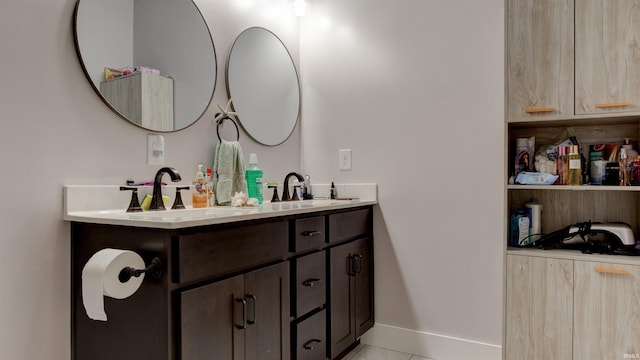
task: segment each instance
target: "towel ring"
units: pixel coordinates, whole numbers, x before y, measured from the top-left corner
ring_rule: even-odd
[[[237,142],[239,139],[239,129],[236,123],[232,118],[227,115],[224,116],[217,120],[217,129],[216,127],[217,135],[219,141],[222,141],[219,131],[219,127],[223,124],[224,120],[230,120],[234,125],[236,130],[237,136]],[[216,116],[217,117],[219,114]]]

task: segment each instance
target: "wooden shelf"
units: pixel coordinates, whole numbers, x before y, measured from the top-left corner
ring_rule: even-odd
[[[582,185],[578,186],[560,185],[507,185],[507,190],[547,190],[570,191],[611,191],[634,192],[640,192],[640,186],[618,186],[596,185]]]

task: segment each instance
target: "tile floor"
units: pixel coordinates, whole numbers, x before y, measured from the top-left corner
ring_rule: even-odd
[[[385,349],[368,345],[361,344],[343,358],[343,360],[431,360],[426,358],[415,355]]]

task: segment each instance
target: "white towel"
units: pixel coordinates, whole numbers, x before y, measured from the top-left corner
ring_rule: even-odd
[[[216,203],[223,206],[231,204],[231,196],[236,192],[247,192],[247,186],[245,178],[245,171],[244,158],[241,146],[238,141],[228,141],[222,140],[217,144],[214,163],[214,174],[213,185],[215,189]]]

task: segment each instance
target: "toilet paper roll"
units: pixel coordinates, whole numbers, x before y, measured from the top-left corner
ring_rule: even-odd
[[[94,254],[85,265],[82,272],[82,299],[87,314],[91,319],[103,321],[107,321],[107,316],[104,307],[104,296],[107,296],[118,299],[123,299],[128,297],[135,293],[142,283],[144,277],[144,273],[139,277],[133,277],[128,281],[124,283],[120,282],[118,276],[121,270],[126,267],[131,267],[135,269],[145,269],[144,260],[136,253],[132,251],[107,248],[99,251]]]

